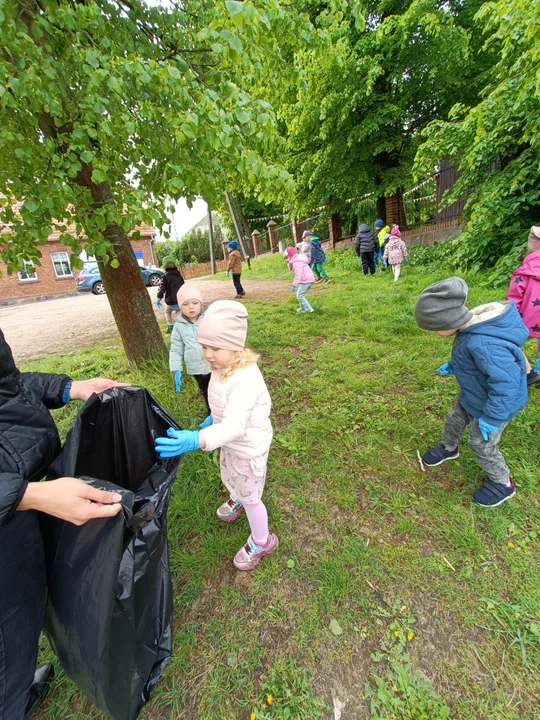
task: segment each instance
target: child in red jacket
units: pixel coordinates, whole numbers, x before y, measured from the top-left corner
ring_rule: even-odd
[[[514,300],[526,326],[529,330],[529,337],[538,339],[538,347],[539,355],[535,367],[531,370],[531,365],[526,358],[527,372],[527,384],[529,385],[540,381],[540,226],[533,226],[530,231],[528,242],[529,253],[520,267],[516,269],[512,275],[508,292],[506,296],[508,300]]]

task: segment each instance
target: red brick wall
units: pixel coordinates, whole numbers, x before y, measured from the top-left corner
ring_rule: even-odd
[[[67,252],[70,257],[72,250],[54,239],[40,248],[42,256],[41,261],[41,267],[35,266],[37,280],[20,281],[17,273],[8,276],[6,267],[0,260],[0,304],[21,299],[31,299],[59,295],[76,292],[75,283],[75,276],[79,273],[76,269],[72,277],[56,277],[55,271],[51,258],[51,253],[60,252]],[[152,257],[149,237],[143,237],[138,241],[130,241],[134,250],[142,251],[144,265],[150,266],[155,263]]]

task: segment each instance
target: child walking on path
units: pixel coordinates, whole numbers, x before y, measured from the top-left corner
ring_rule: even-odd
[[[320,239],[313,234],[311,230],[305,230],[302,237],[303,241],[309,243],[310,251],[308,256],[311,267],[316,277],[315,282],[322,282],[325,284],[331,282],[323,266],[327,259],[321,245]]]
[[[208,362],[204,359],[202,348],[197,339],[198,326],[204,315],[202,296],[197,283],[187,282],[180,289],[177,296],[177,303],[180,309],[172,332],[169,359],[169,366],[174,378],[176,392],[181,392],[183,363],[185,362],[187,373],[196,380],[209,412],[208,391],[211,370]]]
[[[380,258],[382,266],[381,270],[385,271],[387,266],[383,258],[385,247],[385,239],[390,233],[390,228],[387,224],[386,227],[382,219],[377,219],[374,224],[375,232],[376,233],[379,245],[379,249],[375,253],[374,260],[376,268],[378,265],[378,261]]]
[[[492,302],[469,310],[465,304],[468,293],[467,285],[461,277],[452,277],[427,287],[419,297],[415,310],[416,321],[422,329],[433,331],[443,337],[455,336],[450,362],[445,363],[436,370],[441,376],[455,375],[461,393],[446,417],[441,442],[422,456],[423,464],[432,467],[459,458],[459,448],[465,429],[469,426],[469,446],[488,478],[482,487],[473,494],[473,500],[485,507],[496,507],[516,495],[515,484],[504,458],[498,447],[504,428],[527,403],[525,360],[521,347],[526,340],[528,333],[513,302]]]
[[[240,282],[242,269],[242,256],[238,249],[238,242],[234,241],[228,242],[229,255],[229,259],[227,267],[227,277],[232,273],[233,282],[236,292],[236,298],[241,298],[246,294]]]
[[[157,294],[156,305],[158,309],[162,309],[162,300],[164,297],[166,303],[165,314],[167,325],[167,334],[172,333],[173,327],[173,311],[178,314],[177,293],[184,283],[184,280],[176,265],[176,260],[174,256],[167,256],[163,258],[163,265],[165,269],[165,275],[162,277],[160,287]]]
[[[514,301],[529,331],[529,337],[538,339],[538,358],[534,370],[526,357],[527,375],[527,383],[532,384],[540,381],[540,226],[533,226],[530,231],[528,242],[528,249],[529,253],[520,267],[516,269],[512,275],[506,299]]]
[[[247,310],[240,303],[232,301],[216,301],[209,307],[199,326],[198,338],[203,348],[204,357],[210,364],[212,371],[209,388],[209,400],[212,413],[201,425],[200,430],[194,431],[169,429],[167,438],[157,438],[156,450],[161,457],[173,457],[199,448],[210,452],[221,447],[220,466],[222,481],[231,496],[217,511],[217,518],[225,522],[235,521],[245,510],[249,522],[251,533],[246,543],[235,555],[234,564],[238,570],[252,570],[265,555],[278,548],[279,538],[269,531],[267,511],[262,499],[267,471],[268,456],[273,434],[270,418],[271,400],[263,377],[257,364],[258,356],[245,347],[247,328]]]
[[[401,263],[404,262],[408,265],[408,254],[407,247],[404,241],[402,240],[400,231],[398,226],[394,226],[391,231],[389,240],[384,251],[383,258],[392,268],[395,283],[399,279],[400,275]]]
[[[296,312],[305,312],[312,313],[314,310],[308,301],[305,296],[315,281],[315,277],[310,267],[306,254],[302,252],[303,248],[308,243],[301,243],[300,248],[301,252],[293,255],[288,263],[290,270],[294,272],[294,279],[291,291],[295,292],[300,306]]]

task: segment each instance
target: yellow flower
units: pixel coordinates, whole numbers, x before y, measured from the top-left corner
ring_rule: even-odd
[[[270,694],[268,694],[266,699],[269,706],[270,705],[273,703],[273,696]]]
[[[515,546],[515,544],[513,542],[509,541],[508,543],[508,547],[510,548],[514,548]]]
[[[399,637],[400,632],[398,631],[400,630],[395,630],[394,633],[395,637]]]
[[[251,712],[250,716],[250,720],[256,720],[256,714],[253,712]]]
[[[410,630],[407,636],[407,640],[410,642],[413,639],[414,635],[415,634],[411,631]]]

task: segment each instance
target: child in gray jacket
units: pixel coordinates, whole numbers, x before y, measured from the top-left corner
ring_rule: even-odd
[[[197,339],[198,326],[203,316],[203,305],[201,292],[196,283],[187,282],[178,291],[177,298],[180,311],[176,319],[172,333],[169,360],[169,366],[174,378],[176,392],[181,392],[183,363],[185,362],[187,373],[196,380],[209,412],[208,395],[208,385],[210,380],[211,368],[204,358],[202,348]]]

